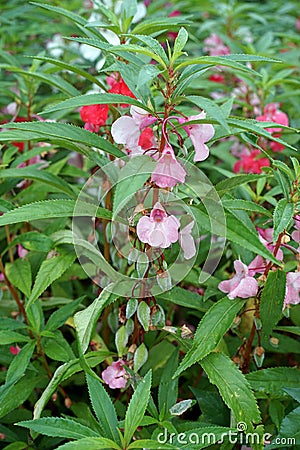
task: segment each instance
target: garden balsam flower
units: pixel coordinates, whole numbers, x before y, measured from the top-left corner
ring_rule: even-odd
[[[173,149],[170,144],[166,144],[162,153],[153,172],[151,177],[151,181],[156,183],[157,186],[161,188],[170,188],[175,186],[176,184],[185,182],[186,172],[185,170],[177,160],[174,153]]]
[[[285,126],[289,126],[289,120],[287,115],[283,112],[278,109],[278,104],[274,103],[270,103],[265,106],[264,110],[264,114],[256,117],[256,120],[261,121],[271,121]],[[274,136],[272,137],[280,138],[281,134],[282,128],[276,127],[266,128],[266,130]],[[284,146],[280,143],[273,141],[270,144],[270,148],[275,152],[279,152],[284,150]]]
[[[108,117],[109,107],[105,104],[97,104],[84,106],[80,109],[80,115],[81,119],[85,122],[84,128],[89,131],[94,132],[99,132],[100,126],[105,125]]]
[[[300,272],[288,272],[286,276],[286,293],[284,301],[284,307],[291,304],[295,305],[300,303],[300,295],[299,297],[300,289]]]
[[[214,127],[210,124],[193,124],[189,125],[183,126],[184,130],[186,131],[192,142],[195,149],[194,163],[195,162],[206,160],[209,155],[209,149],[206,143],[213,137],[215,132]],[[203,110],[199,115],[190,116],[186,119],[178,118],[179,123],[183,124],[188,121],[200,120],[206,118],[206,114]]]
[[[179,220],[173,215],[168,216],[165,210],[159,202],[156,202],[150,214],[150,217],[144,216],[139,219],[137,226],[137,235],[141,242],[146,243],[155,248],[168,248],[173,243],[177,242],[179,237],[178,231],[180,224]]]
[[[194,221],[192,221],[182,229],[179,233],[179,243],[184,253],[184,257],[187,261],[188,260],[194,257],[196,253],[196,248],[194,239],[191,233],[194,225]]]
[[[219,283],[218,288],[223,292],[228,294],[228,299],[235,299],[236,297],[243,298],[256,297],[258,290],[258,283],[256,279],[250,276],[248,267],[243,263],[239,260],[234,260],[234,266],[236,273],[232,279],[223,281]]]
[[[105,383],[108,384],[111,389],[116,389],[125,388],[127,381],[125,377],[123,376],[127,373],[126,372],[123,366],[123,361],[119,360],[114,362],[102,372],[102,378]]]
[[[220,37],[213,33],[208,37],[204,40],[204,44],[203,50],[209,54],[211,56],[223,56],[229,54],[230,54],[230,48],[225,45],[223,41]]]
[[[238,173],[242,171],[245,173],[254,174],[262,174],[262,167],[270,167],[270,161],[266,158],[260,158],[261,151],[257,149],[253,149],[250,154],[246,154],[242,155],[241,159],[237,161],[234,165],[233,170],[234,173]]]

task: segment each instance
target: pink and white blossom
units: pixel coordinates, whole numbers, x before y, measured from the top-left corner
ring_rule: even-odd
[[[157,187],[164,188],[172,187],[179,183],[185,183],[186,171],[182,166],[177,160],[174,153],[173,149],[171,145],[167,144],[164,149],[157,163],[156,167],[151,176],[151,181],[156,183]]]
[[[195,149],[195,153],[194,160],[196,162],[205,160],[209,155],[209,148],[205,143],[213,137],[215,132],[214,127],[210,124],[192,124],[183,127],[187,133],[191,140]],[[183,123],[187,121],[200,120],[206,118],[206,114],[203,110],[200,114],[188,117],[187,120],[180,119],[180,123]]]
[[[108,384],[111,389],[117,389],[124,388],[126,385],[127,381],[125,377],[123,376],[127,373],[126,372],[123,366],[123,361],[119,360],[114,362],[102,372],[102,378],[105,383]]]
[[[133,118],[129,116],[122,116],[115,121],[112,125],[111,129],[111,133],[114,140],[117,144],[123,144],[126,151],[130,154],[132,153],[137,154],[142,154],[142,148],[138,144],[139,139],[140,135],[140,130],[139,126]]]
[[[141,242],[149,244],[151,247],[162,248],[167,248],[173,243],[177,242],[179,237],[178,231],[180,224],[179,220],[173,215],[168,216],[165,210],[158,201],[154,206],[150,214],[150,217],[144,216],[138,221],[137,228],[137,235]]]
[[[295,305],[300,303],[300,299],[299,295],[300,291],[300,272],[288,272],[286,278],[286,295],[284,301],[284,307],[285,307],[290,304],[291,304]]]
[[[157,121],[157,118],[147,112],[147,111],[140,107],[135,106],[131,106],[130,111],[130,113],[136,124],[138,124],[141,129],[142,129],[151,125]]]
[[[256,279],[249,275],[249,271],[247,266],[239,260],[234,261],[234,266],[236,273],[232,279],[223,281],[218,285],[219,289],[223,292],[228,293],[228,298],[233,299],[237,297],[243,298],[247,298],[256,296],[258,289],[258,283]]]
[[[192,221],[182,229],[179,233],[179,243],[184,253],[184,257],[186,260],[190,259],[194,257],[196,253],[196,248],[194,239],[191,233],[194,225],[194,221]]]

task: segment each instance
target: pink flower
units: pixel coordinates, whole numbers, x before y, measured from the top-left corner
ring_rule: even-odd
[[[15,356],[16,355],[21,351],[21,348],[17,345],[15,346],[10,346],[9,350],[11,354]]]
[[[284,301],[284,307],[289,304],[293,304],[295,305],[299,303],[300,303],[300,299],[299,295],[300,289],[300,272],[288,272],[286,278],[287,282],[286,287],[286,295]]]
[[[85,129],[94,132],[99,132],[99,127],[105,125],[108,117],[108,113],[109,109],[108,105],[96,104],[92,105],[83,106],[80,110],[80,115],[81,119],[85,122]]]
[[[187,133],[191,140],[194,146],[195,150],[195,154],[194,161],[196,162],[205,160],[209,155],[209,148],[205,143],[211,139],[214,135],[214,127],[210,124],[194,124],[188,125],[183,127]],[[183,122],[197,120],[206,118],[206,114],[203,110],[200,114],[194,116],[190,116],[187,120],[180,119],[180,123],[185,123]]]
[[[248,268],[248,272],[250,276],[253,276],[258,273],[263,274],[265,271],[266,267],[266,263],[263,257],[259,255],[257,255],[249,265]]]
[[[234,164],[233,170],[234,174],[242,171],[246,173],[258,174],[262,173],[262,167],[265,167],[270,166],[270,161],[266,158],[261,158],[259,157],[261,154],[260,150],[256,149],[251,151],[250,155],[244,154],[241,159]]]
[[[186,174],[186,171],[176,159],[174,152],[171,146],[167,144],[164,149],[157,163],[156,167],[151,176],[151,181],[156,183],[157,186],[163,188],[172,187],[179,183],[184,183]]]
[[[146,127],[148,127],[157,121],[157,118],[150,114],[142,108],[135,106],[131,106],[130,111],[130,113],[134,120],[139,126],[142,129]]]
[[[273,242],[273,228],[264,229],[257,227],[258,232],[259,234],[259,238],[260,240],[271,253],[275,252],[274,251],[276,246]],[[276,256],[277,259],[281,261],[283,260],[283,253],[281,249],[278,249]]]
[[[277,108],[277,104],[275,103],[270,103],[265,106],[263,115],[256,117],[256,120],[261,121],[270,121],[287,126],[289,125],[289,120],[287,115],[283,112],[278,109]],[[274,128],[266,128],[266,131],[269,131],[270,133],[274,133],[282,131],[282,128],[276,128],[278,127]]]
[[[234,266],[236,273],[232,279],[223,281],[219,283],[218,288],[223,292],[228,293],[228,298],[233,299],[237,297],[244,298],[253,297],[257,295],[258,289],[258,284],[256,279],[249,275],[249,271],[247,266],[239,260],[234,261]]]
[[[203,48],[210,56],[221,56],[225,55],[230,54],[230,49],[224,43],[222,39],[215,34],[214,33],[204,40],[204,44],[205,44]]]
[[[140,136],[140,130],[139,126],[132,117],[128,116],[122,116],[115,121],[112,125],[111,129],[111,133],[114,140],[117,144],[123,144],[126,151],[130,154],[132,153],[137,154],[143,154],[142,150],[138,143]]]
[[[178,231],[180,225],[179,221],[174,215],[168,216],[161,204],[158,201],[154,206],[150,214],[150,217],[144,216],[140,219],[137,225],[137,234],[139,239],[143,242],[148,244],[153,247],[166,248],[177,241],[179,237]]]
[[[191,234],[193,226],[194,226],[194,221],[192,221],[182,229],[179,233],[179,243],[184,253],[184,258],[188,260],[194,257],[196,253],[196,248],[194,239]]]
[[[120,360],[113,362],[111,366],[107,367],[102,373],[102,377],[104,382],[109,385],[110,389],[117,389],[124,388],[126,385],[126,378],[123,377],[126,373],[125,369],[123,367],[123,362]]]
[[[17,249],[19,258],[23,258],[27,255],[28,251],[20,244],[18,244]]]
[[[299,244],[299,250],[300,248],[300,215],[298,215],[294,217],[295,222],[295,226],[296,230],[293,231],[291,235],[292,238],[295,242]]]

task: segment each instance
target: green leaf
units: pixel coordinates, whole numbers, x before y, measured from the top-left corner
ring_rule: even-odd
[[[128,36],[132,38],[132,40],[136,39],[142,42],[147,46],[156,54],[159,56],[166,66],[168,66],[169,62],[168,58],[163,48],[159,42],[157,40],[150,36],[141,35],[137,34],[129,34]]]
[[[26,296],[28,297],[30,296],[32,281],[31,266],[29,261],[25,258],[20,258],[11,263],[7,263],[5,267],[6,269],[6,274],[10,282]]]
[[[89,391],[90,398],[93,408],[98,420],[103,433],[106,437],[120,444],[120,436],[118,432],[118,421],[114,407],[112,402],[110,398],[105,389],[99,380],[86,373],[86,377]]]
[[[37,385],[41,380],[41,378],[34,376],[27,375],[27,376],[22,378],[15,384],[10,386],[6,389],[4,394],[1,392],[0,413],[0,419],[6,415],[11,411],[17,408],[25,402]]]
[[[160,443],[157,441],[149,439],[138,439],[130,444],[128,448],[129,449],[145,449],[170,450],[178,450],[178,447],[170,444],[168,443]]]
[[[173,375],[178,365],[178,358],[179,350],[175,349],[164,368],[160,382],[158,390],[158,403],[161,416],[161,420],[165,420],[169,415],[169,409],[177,402],[178,394],[178,379],[172,379]]]
[[[60,177],[44,170],[40,170],[33,167],[24,167],[26,168],[21,168],[5,169],[4,171],[0,171],[0,179],[12,178],[16,178],[21,180],[25,179],[29,179],[41,182],[55,188],[55,192],[57,190],[65,193],[74,198],[77,196],[74,191],[68,183]]]
[[[287,395],[289,395],[299,403],[300,403],[300,388],[287,388],[283,390],[289,394]]]
[[[291,447],[295,448],[300,445],[300,425],[299,427],[300,419],[300,406],[295,409],[283,418],[279,431],[279,433],[276,437],[271,444],[266,447],[268,449],[274,449]]]
[[[265,285],[263,289],[261,298],[260,307],[260,318],[262,322],[263,330],[264,334],[268,336],[272,331],[273,327],[277,324],[282,315],[284,300],[286,292],[286,274],[281,270],[277,270],[275,271],[270,271]]]
[[[18,380],[22,377],[26,370],[29,364],[35,348],[35,341],[30,341],[25,345],[17,355],[15,355],[7,371],[6,378],[6,383],[19,381]]]
[[[147,348],[143,342],[140,346],[138,346],[134,354],[134,368],[135,372],[139,372],[137,371],[144,365],[148,358],[148,352]]]
[[[128,340],[128,336],[127,331],[125,326],[121,326],[117,331],[115,334],[115,343],[117,351],[119,357],[122,357],[127,351],[126,347]]]
[[[75,357],[74,353],[71,347],[68,342],[64,337],[62,333],[58,330],[56,330],[51,338],[45,337],[43,339],[43,345],[45,353],[48,357],[55,361],[61,361],[65,362],[73,360]]]
[[[103,437],[85,438],[74,442],[70,442],[55,448],[57,450],[102,450],[100,449],[109,450],[122,450],[121,447],[111,440]]]
[[[84,297],[80,297],[79,299],[72,301],[68,304],[65,305],[61,307],[53,313],[52,314],[49,318],[45,327],[45,330],[52,331],[53,331],[61,327],[65,323],[67,319],[71,317],[77,309]]]
[[[258,204],[254,203],[250,201],[238,199],[233,199],[235,200],[223,200],[222,205],[223,203],[224,207],[230,210],[243,210],[257,213],[258,214],[262,214],[271,218],[272,216],[271,212],[262,206]]]
[[[95,147],[116,157],[121,157],[125,154],[107,140],[101,137],[96,134],[71,124],[46,122],[29,122],[17,123],[13,122],[13,123],[6,124],[6,128],[10,128],[10,130],[1,132],[0,142],[12,141],[44,140],[43,141],[51,140],[50,141],[60,140],[58,141],[62,142],[64,141],[73,143],[75,142],[83,144],[91,147]],[[101,96],[106,94],[97,94]],[[141,105],[137,102],[140,107]]]
[[[259,423],[261,420],[259,410],[253,393],[247,380],[238,368],[228,357],[221,353],[212,353],[201,360],[201,365],[208,377],[211,383],[217,386],[221,396],[226,404],[233,412],[238,423],[239,422],[245,422],[247,426],[247,431],[253,430],[253,423]]]
[[[0,218],[0,226],[17,223],[30,222],[33,220],[48,219],[62,217],[71,217],[76,215],[83,216],[89,216],[93,217],[95,214],[95,207],[94,205],[73,200],[64,199],[62,200],[59,199],[55,200],[47,200],[23,205],[4,214]],[[111,212],[103,208],[99,207],[97,210],[97,217],[109,220],[111,219]]]
[[[136,312],[138,304],[138,300],[134,298],[130,298],[132,299],[129,299],[126,305],[126,318],[128,319]]]
[[[229,191],[249,182],[253,182],[265,177],[265,176],[250,174],[244,174],[246,175],[241,175],[233,176],[224,180],[220,181],[222,182],[217,183],[215,187],[220,197]]]
[[[44,111],[39,114],[46,114],[58,111],[69,109],[76,109],[80,107],[88,105],[101,104],[109,104],[113,105],[120,104],[128,104],[136,106],[141,107],[151,114],[153,111],[144,104],[131,97],[118,94],[100,93],[102,94],[87,94],[75,97],[71,99],[66,100],[58,104],[51,108]],[[123,152],[119,151],[121,154],[114,156],[124,156]],[[92,134],[94,133],[86,132]]]
[[[277,332],[278,331],[281,331],[294,334],[298,336],[300,336],[300,326],[279,326],[275,328]]]
[[[285,397],[286,395],[284,388],[298,388],[300,384],[300,372],[296,368],[286,367],[278,367],[274,368],[264,369],[258,371],[247,374],[246,377],[250,384],[253,389],[259,393],[268,394],[275,398]]]
[[[150,308],[147,304],[146,302],[142,301],[139,305],[137,311],[137,316],[140,323],[146,332],[147,331],[149,330],[150,320]]]
[[[0,345],[7,345],[16,343],[21,342],[27,342],[29,341],[29,337],[28,337],[16,332],[8,330],[4,330],[6,331],[0,331]]]
[[[249,60],[241,58],[241,56],[249,57],[251,61],[252,55],[234,55],[239,57],[235,60],[233,58],[229,58],[226,56],[203,56],[196,58],[189,58],[189,60],[180,63],[175,69],[176,71],[180,70],[185,67],[196,64],[204,64],[202,65],[211,64],[212,66],[216,65],[220,66],[229,67],[238,71],[247,72],[257,75],[257,72],[250,68],[240,63],[239,61],[245,62]],[[273,61],[267,58],[266,57],[265,61],[266,60]]]
[[[295,204],[289,202],[284,198],[277,203],[274,212],[273,221],[274,225],[273,238],[273,242],[276,242],[278,238],[280,233],[287,229],[292,220],[294,213],[295,208]]]
[[[185,356],[174,375],[174,377],[178,376],[189,367],[199,361],[206,356],[216,348],[223,337],[232,324],[236,316],[244,304],[244,301],[236,300],[231,300],[227,296],[213,305],[205,314],[199,324],[195,334],[192,347]]]
[[[230,129],[228,126],[225,115],[223,113],[222,109],[213,101],[207,98],[198,96],[189,96],[185,98],[190,101],[206,112],[212,119],[216,120],[219,124],[223,126],[228,133],[230,133]]]
[[[18,422],[16,425],[31,429],[35,432],[54,437],[61,437],[71,439],[79,439],[87,437],[97,437],[98,433],[84,425],[76,421],[66,418],[48,417],[38,419]]]
[[[180,28],[180,29],[174,43],[173,54],[172,58],[173,62],[179,57],[181,56],[183,48],[184,48],[187,42],[188,38],[188,34],[185,28]]]
[[[74,261],[77,256],[73,253],[64,253],[50,258],[43,261],[38,272],[31,294],[26,305],[26,309],[28,309],[50,285],[62,275],[71,265]]]
[[[206,312],[213,303],[210,301],[203,302],[203,297],[198,294],[194,292],[189,291],[178,286],[175,286],[170,290],[158,295],[156,299],[161,299],[164,301],[169,301],[175,304],[188,308],[195,309],[201,312]]]
[[[38,419],[40,416],[44,408],[47,404],[52,394],[56,391],[58,387],[61,383],[69,378],[76,373],[83,370],[80,363],[79,359],[75,359],[64,364],[58,367],[54,373],[53,376],[48,385],[35,405],[34,412],[34,419]],[[93,367],[99,364],[112,355],[108,350],[100,350],[91,352],[85,355],[85,360],[89,367]]]
[[[153,158],[143,155],[141,156],[137,156],[127,162],[125,166],[121,169],[119,178],[116,184],[116,188],[114,198],[114,211],[115,213],[121,210],[137,191],[143,187],[145,183],[152,173],[155,167],[156,163]]]
[[[253,252],[262,256],[278,265],[281,265],[272,254],[271,252],[266,249],[264,245],[260,241],[258,235],[253,232],[236,216],[228,211],[226,211],[226,235],[225,237],[223,228],[218,221],[218,217],[214,217],[211,213],[208,215],[207,211],[204,211],[198,207],[191,206],[193,213],[198,222],[206,231],[210,231],[213,229],[215,234],[227,238],[228,240],[238,244],[243,247]]]
[[[147,407],[149,400],[150,396],[151,380],[151,371],[149,371],[143,379],[139,383],[130,401],[125,417],[125,429],[124,433],[125,445],[128,446],[133,436],[143,417]]]
[[[26,233],[23,233],[15,238],[11,243],[11,245],[22,244],[27,250],[34,251],[44,252],[48,253],[52,249],[53,245],[52,239],[45,235],[36,231],[31,231]]]
[[[86,351],[90,343],[93,331],[97,321],[103,309],[119,297],[115,295],[110,292],[105,287],[97,299],[90,305],[84,310],[76,313],[74,317],[75,328],[76,328],[79,344],[83,354]]]

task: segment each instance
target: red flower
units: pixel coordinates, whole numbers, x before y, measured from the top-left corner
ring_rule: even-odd
[[[254,149],[249,155],[244,155],[240,160],[236,162],[233,168],[233,172],[236,173],[243,171],[245,173],[259,174],[262,173],[261,167],[262,168],[263,167],[270,166],[270,161],[266,158],[258,158],[261,153],[258,149]]]
[[[225,77],[223,75],[219,74],[212,74],[211,76],[210,74],[209,80],[213,82],[219,83],[223,83],[225,81]]]
[[[85,122],[85,129],[88,129],[90,131],[99,132],[99,127],[105,125],[108,117],[108,113],[109,109],[108,105],[104,104],[96,104],[92,105],[83,106],[80,110],[80,115],[81,119]]]
[[[107,78],[107,82],[111,87],[108,92],[111,93],[123,95],[128,96],[132,98],[136,98],[134,94],[131,91],[125,82],[122,78],[123,77],[118,77],[118,74],[112,74],[111,76]],[[121,104],[121,107],[125,107],[130,106],[127,104]]]
[[[149,126],[142,131],[140,136],[139,139],[138,144],[143,150],[147,150],[156,146],[156,145],[153,131]]]

